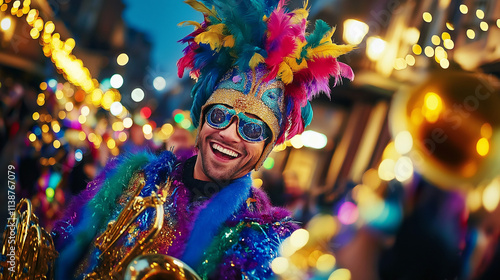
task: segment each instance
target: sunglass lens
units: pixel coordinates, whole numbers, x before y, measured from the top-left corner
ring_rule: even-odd
[[[242,131],[245,136],[250,140],[259,140],[263,133],[262,128],[260,125],[253,123],[247,123],[242,127]]]
[[[226,115],[224,111],[218,108],[213,108],[209,117],[212,124],[216,125],[220,125],[224,123],[226,119]]]

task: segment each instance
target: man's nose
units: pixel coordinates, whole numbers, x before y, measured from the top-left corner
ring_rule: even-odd
[[[224,129],[220,130],[219,135],[223,137],[226,141],[231,142],[237,142],[241,141],[241,137],[239,135],[237,131],[237,120],[238,119],[234,118],[229,126]]]

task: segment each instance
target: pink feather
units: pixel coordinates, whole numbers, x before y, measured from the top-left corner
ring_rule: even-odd
[[[343,62],[338,62],[340,68],[340,72],[341,76],[346,78],[352,81],[353,81],[354,77],[354,73],[351,67],[346,64],[342,63]]]
[[[266,63],[271,73],[268,75],[267,80],[273,79],[278,73],[280,63],[287,57],[293,54],[297,46],[295,39],[301,34],[302,29],[300,25],[294,24],[291,21],[291,14],[286,13],[284,9],[276,9],[270,16],[268,22],[268,36],[266,42],[266,49],[268,56],[266,59]],[[286,1],[281,1],[280,4],[284,4]]]
[[[183,57],[179,59],[177,63],[178,73],[178,78],[182,78],[185,69],[192,69],[194,66],[194,61],[195,51],[198,47],[198,45],[194,44],[190,44],[185,50],[185,54]]]

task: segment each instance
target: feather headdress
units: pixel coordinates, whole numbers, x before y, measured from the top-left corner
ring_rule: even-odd
[[[329,78],[333,77],[336,85],[343,77],[353,80],[354,74],[348,65],[337,61],[337,57],[353,49],[353,45],[337,45],[332,42],[333,29],[320,19],[316,21],[314,29],[310,34],[306,33],[308,12],[306,1],[303,8],[290,11],[285,7],[287,1],[283,0],[223,0],[186,0],[185,2],[204,15],[204,21],[200,23],[190,21],[181,23],[195,25],[195,31],[179,41],[186,44],[183,57],[178,61],[178,76],[182,77],[186,69],[190,69],[189,75],[197,81],[191,92],[194,98],[191,111],[193,120],[198,126],[203,107],[212,95],[218,84],[227,72],[236,67],[241,72],[254,70],[258,67],[265,67],[266,77],[258,82],[265,83],[275,79],[281,81],[284,85],[282,120],[272,144],[279,144],[302,132],[311,121],[312,111],[309,101],[320,93],[330,94]]]

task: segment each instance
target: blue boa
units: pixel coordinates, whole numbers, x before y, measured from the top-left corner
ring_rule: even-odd
[[[235,180],[219,192],[211,199],[206,208],[202,209],[194,223],[194,227],[191,233],[184,253],[181,259],[191,267],[196,268],[201,263],[203,254],[208,248],[224,222],[240,208],[249,196],[252,180],[249,173],[244,176]]]

